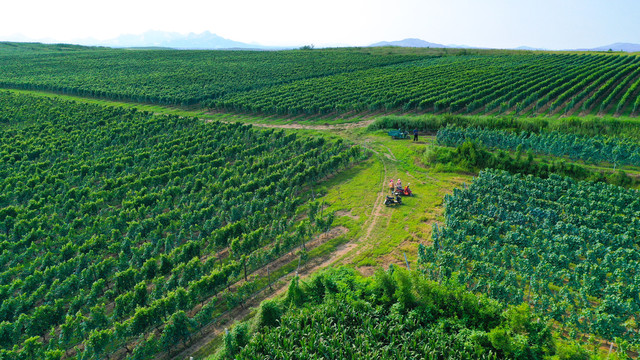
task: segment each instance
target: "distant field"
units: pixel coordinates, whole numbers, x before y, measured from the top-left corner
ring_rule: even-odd
[[[298,80],[349,72],[415,60],[420,57],[413,55],[371,55],[367,53],[344,50],[309,51],[186,51],[164,50],[95,50],[64,52],[18,51],[3,51],[0,47],[0,87],[50,91],[75,95],[160,104],[192,105],[228,94],[271,86]]]
[[[592,53],[440,50],[382,48],[328,49],[308,51],[216,51],[122,50],[24,44],[0,43],[0,87],[47,91],[82,96],[158,104],[195,105],[226,111],[293,116],[304,115],[388,112],[499,114],[584,115],[588,114],[637,116],[640,109],[640,58],[635,55]]]
[[[640,59],[635,56],[580,55],[576,54],[543,54],[444,56],[396,65],[294,82],[247,92],[230,94],[209,103],[211,107],[230,110],[284,114],[379,111],[395,111],[441,113],[538,113],[552,115],[591,113],[635,114],[639,108]]]

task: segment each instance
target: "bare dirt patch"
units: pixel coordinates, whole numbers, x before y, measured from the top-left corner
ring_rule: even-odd
[[[351,210],[338,210],[340,211],[336,211],[335,215],[339,217],[348,217],[352,219],[357,220],[361,217],[360,216],[352,214]]]

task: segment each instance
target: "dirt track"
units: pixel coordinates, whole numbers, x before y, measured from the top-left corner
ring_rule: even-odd
[[[285,291],[290,280],[295,274],[290,273],[278,279],[274,279],[272,286],[263,289],[244,301],[242,306],[238,306],[222,314],[218,319],[208,326],[200,330],[197,335],[193,337],[187,348],[180,350],[177,354],[172,354],[171,359],[187,359],[192,356],[222,333],[233,321],[243,319],[264,300],[272,298]],[[330,265],[350,248],[349,244],[341,246],[328,256],[314,259],[302,265],[297,272],[301,278],[305,278],[318,270]],[[250,278],[267,277],[267,271],[276,271],[283,266],[290,263],[298,258],[295,252],[291,251],[268,265],[269,269],[265,266],[251,273]],[[327,232],[318,236],[306,244],[308,250],[314,249],[330,240],[346,233],[348,229],[341,227],[336,227]],[[230,286],[231,289],[236,288],[245,283],[244,279]],[[165,353],[157,359],[169,359],[168,354]]]

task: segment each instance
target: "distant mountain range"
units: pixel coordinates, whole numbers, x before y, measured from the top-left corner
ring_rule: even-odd
[[[397,41],[386,41],[375,43],[368,46],[371,47],[382,47],[389,46],[406,47],[427,48],[425,47],[434,48],[448,48],[449,46],[441,44],[433,43],[425,41],[420,39],[412,38],[408,38],[403,40]]]
[[[154,31],[149,31],[138,35],[129,34],[120,36],[114,39],[103,41],[97,41],[92,39],[88,39],[81,41],[82,44],[104,46],[120,48],[160,48],[183,49],[251,49],[270,50],[283,49],[280,47],[270,47],[257,44],[251,44],[230,40],[219,36],[208,31],[198,34],[194,33],[190,33],[186,35],[174,32]]]
[[[373,47],[394,46],[403,47],[419,47],[442,48],[478,48],[464,45],[446,45],[428,42],[420,39],[412,38],[396,41],[386,41],[375,43],[368,46]],[[612,51],[635,52],[640,52],[640,44],[624,43],[616,43],[612,44],[589,49],[573,49],[580,51],[607,51],[612,50]],[[515,50],[549,50],[542,48],[536,48],[525,46],[521,46],[513,49]]]
[[[579,49],[577,50],[594,51],[607,51],[611,50],[611,51],[634,52],[640,52],[640,44],[626,43],[615,43],[608,45],[602,46],[590,49]]]
[[[77,41],[73,43],[88,46],[98,46],[120,48],[157,48],[180,49],[239,49],[270,50],[291,49],[297,47],[282,47],[266,46],[255,43],[245,43],[227,39],[207,31],[198,34],[190,33],[186,35],[174,32],[156,31],[148,31],[142,34],[126,34],[110,40],[102,41],[90,38]],[[434,48],[459,48],[478,49],[482,47],[451,44],[447,45],[429,42],[421,39],[413,38],[408,38],[403,40],[378,42],[368,46],[373,47],[395,46],[399,47]],[[588,49],[572,49],[579,51],[607,51],[640,52],[640,44],[626,43],[616,43]],[[57,43],[49,39],[36,40],[17,35],[18,39],[12,41],[29,42]],[[549,50],[547,49],[522,46],[513,49],[518,50]]]

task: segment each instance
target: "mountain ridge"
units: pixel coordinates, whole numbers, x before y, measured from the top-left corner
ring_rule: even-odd
[[[250,50],[282,50],[299,48],[295,46],[267,46],[256,43],[246,43],[228,39],[207,31],[200,33],[193,32],[186,34],[154,30],[150,30],[140,34],[124,34],[110,40],[99,40],[91,38],[80,39],[72,42],[62,43],[49,39],[34,40],[23,36],[17,36],[21,40],[12,42],[19,43],[62,44],[119,48],[157,49],[200,50],[216,50],[227,49]],[[407,38],[402,40],[377,42],[369,45],[365,45],[360,47],[382,47],[386,46],[428,48],[492,49],[483,47],[453,44],[446,45],[427,41],[417,38]],[[607,51],[640,52],[640,44],[619,42],[592,48],[584,48],[564,49],[556,51]],[[544,48],[525,46],[521,46],[504,49],[519,50],[544,50],[555,51]],[[322,46],[318,47],[353,47],[349,45],[337,46]],[[7,43],[11,41],[1,41]]]

